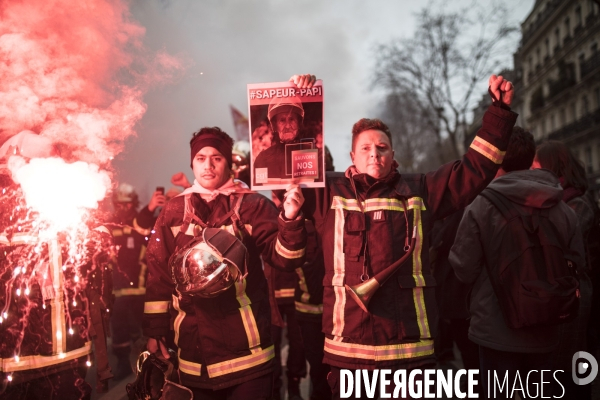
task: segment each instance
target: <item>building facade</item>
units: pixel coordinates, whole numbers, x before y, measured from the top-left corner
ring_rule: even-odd
[[[515,56],[515,66],[522,88],[519,93],[518,110],[520,114],[520,123],[531,131],[538,142],[548,139],[564,141],[585,165],[591,188],[600,190],[600,50],[600,14],[597,0],[537,0],[531,12],[522,24],[522,38],[521,45]]]

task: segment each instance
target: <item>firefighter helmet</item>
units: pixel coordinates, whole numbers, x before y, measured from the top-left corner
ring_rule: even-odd
[[[183,294],[195,295],[206,298],[214,297],[228,289],[241,278],[242,270],[246,271],[246,264],[247,252],[246,248],[235,236],[224,230],[216,228],[205,228],[200,235],[196,236],[188,244],[177,250],[170,256],[169,263],[173,280],[179,292]]]
[[[302,101],[297,97],[285,97],[279,98],[275,97],[270,103],[268,109],[268,119],[273,127],[273,117],[278,114],[283,113],[292,112],[299,115],[299,121],[302,122],[304,117],[304,109],[302,105]]]

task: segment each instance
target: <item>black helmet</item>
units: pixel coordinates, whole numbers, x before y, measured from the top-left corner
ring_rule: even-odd
[[[137,361],[136,372],[136,379],[134,382],[127,384],[126,389],[129,400],[193,400],[193,394],[191,390],[179,384],[179,379],[177,371],[178,363],[177,355],[174,350],[168,349],[170,359],[165,359],[161,356],[145,351],[140,354]]]

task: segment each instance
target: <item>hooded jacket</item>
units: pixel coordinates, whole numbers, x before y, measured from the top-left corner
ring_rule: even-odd
[[[428,257],[429,237],[433,222],[467,205],[493,178],[502,161],[517,114],[491,105],[483,118],[483,125],[462,160],[449,163],[430,173],[404,175],[394,170],[383,179],[377,180],[366,174],[361,174],[352,167],[344,174],[328,173],[326,188],[305,192],[306,199],[303,209],[307,217],[314,220],[317,231],[321,237],[325,268],[323,303],[323,331],[326,335],[324,362],[340,368],[365,369],[396,367],[407,368],[433,362],[433,341],[437,328],[437,311],[434,292],[435,282],[431,274]],[[345,287],[360,284],[365,272],[371,277],[384,270],[405,254],[405,246],[410,240],[416,231],[414,251],[410,257],[372,297],[366,313],[348,294]]]
[[[517,329],[510,329],[504,321],[497,297],[494,292],[485,267],[485,259],[503,256],[500,233],[507,222],[496,207],[484,197],[478,196],[467,208],[458,230],[455,243],[451,250],[449,259],[458,278],[465,283],[475,283],[471,293],[470,306],[471,320],[468,337],[477,344],[497,350],[510,352],[541,353],[552,351],[558,343],[558,327],[532,327]],[[494,180],[489,186],[506,197],[517,206],[550,209],[549,219],[559,228],[558,232],[563,233],[562,242],[568,245],[569,258],[575,261],[577,268],[583,268],[585,264],[582,238],[575,213],[562,201],[563,191],[557,178],[548,170],[539,169],[510,172]]]

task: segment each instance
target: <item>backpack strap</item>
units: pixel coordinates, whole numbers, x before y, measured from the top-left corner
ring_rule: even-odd
[[[184,213],[183,222],[181,226],[181,232],[187,232],[189,226],[193,223],[203,228],[203,229],[207,227],[207,224],[203,222],[200,218],[195,215],[193,207],[191,201],[191,193],[189,193],[184,196]]]
[[[244,193],[235,193],[230,196],[230,208],[232,224],[235,234],[238,238],[242,239],[248,233],[246,230],[244,225],[241,220],[240,215],[240,211],[244,195]]]

